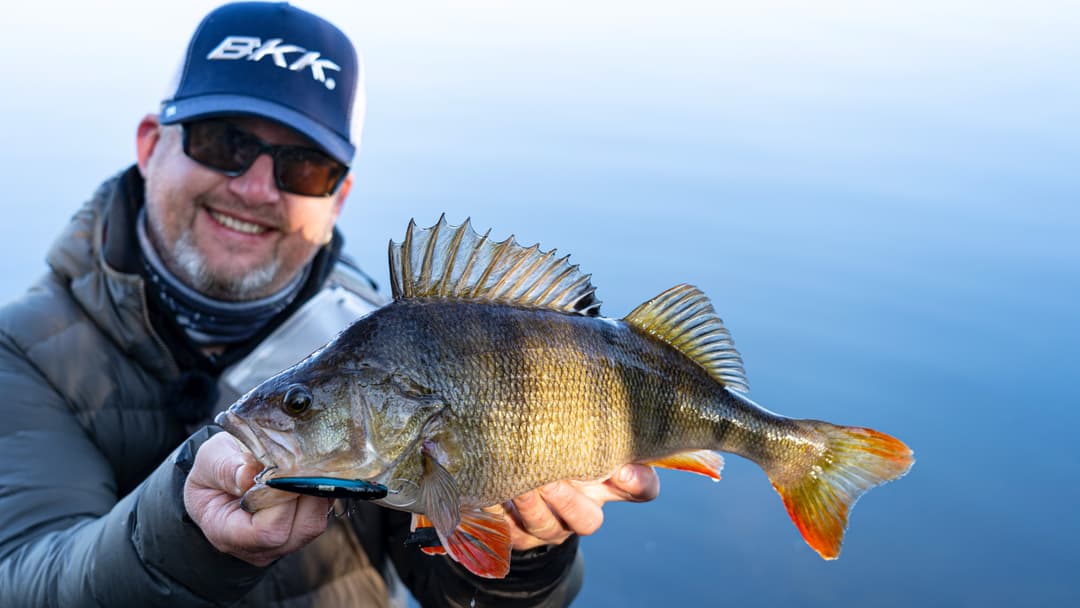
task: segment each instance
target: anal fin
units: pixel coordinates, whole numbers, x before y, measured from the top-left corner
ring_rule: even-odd
[[[717,453],[711,450],[698,450],[694,451],[683,452],[655,460],[644,462],[642,464],[690,472],[706,476],[716,481],[721,480],[721,472],[724,462],[722,457]]]

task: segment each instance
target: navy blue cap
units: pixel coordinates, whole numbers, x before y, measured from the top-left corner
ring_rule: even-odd
[[[360,105],[356,121],[363,121],[363,85],[356,51],[344,33],[322,18],[285,3],[241,2],[221,6],[205,16],[191,39],[171,96],[163,102],[160,117],[161,124],[172,124],[200,118],[231,115],[256,115],[281,123],[308,137],[334,158],[346,164],[352,161],[358,142],[351,140],[351,135],[360,131],[353,124],[355,105]]]

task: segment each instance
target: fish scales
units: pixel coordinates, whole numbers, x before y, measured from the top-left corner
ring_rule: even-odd
[[[442,217],[436,225],[420,231],[411,223],[403,242],[389,247],[393,302],[352,324],[322,349],[250,391],[215,420],[248,447],[266,469],[240,503],[251,511],[272,500],[266,481],[297,491],[340,478],[342,488],[380,489],[369,494],[382,505],[414,513],[414,527],[434,527],[442,547],[424,551],[445,553],[479,576],[504,577],[510,569],[510,527],[499,505],[529,490],[558,479],[601,480],[625,463],[639,462],[719,477],[723,461],[713,450],[735,453],[762,466],[805,541],[826,560],[838,557],[851,505],[870,488],[905,475],[913,463],[912,452],[903,442],[872,429],[787,418],[751,402],[742,361],[726,328],[703,293],[690,285],[678,285],[645,302],[619,320],[603,318],[589,278],[553,252],[519,246],[512,238],[497,242],[473,231],[468,223],[450,227]]]
[[[653,459],[688,449],[728,449],[732,446],[719,440],[729,429],[756,428],[748,422],[732,425],[733,418],[748,419],[753,412],[717,408],[726,392],[701,369],[668,346],[641,335],[623,323],[503,306],[455,302],[412,300],[394,303],[372,316],[376,329],[350,348],[409,371],[415,381],[448,400],[448,424],[465,430],[470,439],[460,467],[454,472],[468,505],[485,507],[556,479],[599,479],[627,462]],[[403,348],[402,340],[430,346],[423,349]]]

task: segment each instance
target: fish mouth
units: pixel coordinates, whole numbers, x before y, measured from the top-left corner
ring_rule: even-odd
[[[264,478],[270,472],[280,467],[271,452],[288,452],[283,447],[279,446],[269,436],[229,410],[219,413],[214,422],[238,440],[254,457],[261,464],[266,468],[258,475],[259,479]]]
[[[255,476],[256,487],[265,487],[268,481],[281,478],[295,480],[304,478],[319,479],[337,479],[342,481],[383,486],[381,482],[392,471],[384,463],[378,462],[359,467],[348,461],[343,462],[340,454],[334,453],[316,461],[305,460],[287,434],[264,428],[229,409],[220,413],[215,417],[214,422],[235,438],[265,468]]]
[[[216,415],[214,422],[235,438],[265,468],[254,477],[257,484],[263,484],[271,478],[282,477],[322,475],[327,476],[339,475],[341,472],[332,467],[325,467],[322,461],[308,462],[300,451],[300,447],[289,433],[265,427],[229,409]]]

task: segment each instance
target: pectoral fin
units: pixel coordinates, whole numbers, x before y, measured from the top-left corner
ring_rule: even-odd
[[[422,449],[422,461],[423,471],[419,486],[419,502],[426,516],[442,536],[450,535],[460,522],[460,500],[456,482],[453,477],[436,459],[434,455],[436,447],[425,445]]]
[[[724,462],[721,456],[712,450],[698,450],[676,454],[663,458],[642,463],[648,465],[691,472],[707,476],[719,482]]]
[[[472,573],[485,578],[504,578],[509,570],[511,546],[509,525],[503,513],[493,513],[477,509],[462,510],[456,482],[451,474],[437,461],[438,446],[426,443],[422,449],[422,461],[423,471],[420,482],[419,502],[424,514],[413,518],[414,531],[417,527],[433,526],[446,553]],[[423,552],[433,555],[441,553],[439,548],[423,547]]]

